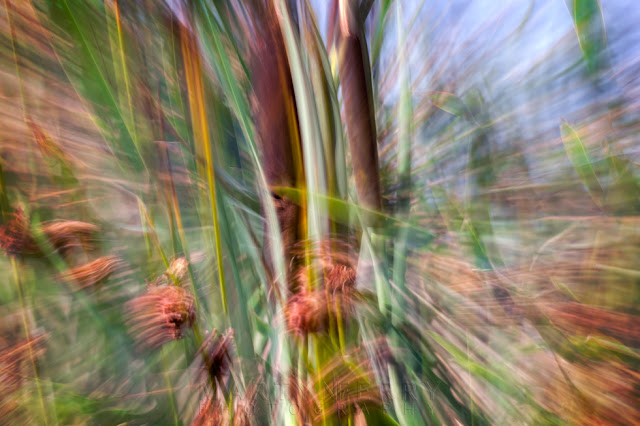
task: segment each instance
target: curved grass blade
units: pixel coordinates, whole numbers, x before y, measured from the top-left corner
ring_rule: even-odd
[[[562,140],[567,154],[574,168],[580,179],[587,189],[591,197],[596,205],[602,206],[603,194],[603,190],[597,177],[591,160],[579,135],[567,122],[563,121],[560,128],[562,136]]]

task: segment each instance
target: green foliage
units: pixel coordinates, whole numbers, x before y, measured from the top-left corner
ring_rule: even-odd
[[[339,72],[349,2],[334,1],[336,43],[327,43],[310,2],[28,0],[4,0],[2,35],[4,131],[0,148],[1,271],[5,278],[0,287],[0,424],[140,424],[239,423],[245,414],[254,424],[393,425],[450,424],[572,424],[638,422],[637,387],[640,288],[638,219],[640,186],[634,143],[638,136],[637,103],[600,85],[612,78],[600,2],[576,0],[570,8],[575,37],[558,39],[554,50],[512,71],[505,64],[528,31],[533,7],[513,31],[496,39],[440,24],[450,18],[409,2],[355,2],[363,57],[365,99],[372,98],[372,114],[346,115]],[[299,186],[270,183],[257,118],[274,106],[257,104],[254,87],[262,75],[249,65],[266,28],[274,28],[284,44],[280,80],[267,83],[291,90],[291,105],[280,106],[302,155]],[[378,158],[379,170],[354,170],[346,117],[365,117]],[[381,184],[381,209],[357,201],[356,173]],[[284,247],[282,212],[291,207],[301,212],[294,247]],[[568,100],[576,89],[591,96],[585,105]],[[589,75],[573,66],[581,55]]]

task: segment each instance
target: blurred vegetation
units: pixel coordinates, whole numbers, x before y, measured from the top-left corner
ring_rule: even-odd
[[[536,45],[547,5],[521,2],[477,15],[478,1],[465,6],[391,0],[272,1],[166,0],[3,0],[0,15],[0,123],[0,272],[0,424],[320,424],[324,425],[523,424],[640,424],[640,269],[640,174],[638,168],[638,58],[625,20],[610,28],[598,0],[566,2],[566,32],[555,32]]]

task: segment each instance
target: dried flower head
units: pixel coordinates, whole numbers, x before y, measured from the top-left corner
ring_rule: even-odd
[[[7,254],[11,256],[31,255],[39,253],[39,249],[31,234],[30,229],[22,209],[18,207],[11,218],[0,227],[0,245]]]
[[[183,257],[179,257],[172,260],[167,271],[158,277],[152,284],[152,286],[173,285],[182,285],[186,282],[189,272],[189,261]]]
[[[356,273],[354,269],[349,266],[341,264],[337,264],[332,266],[326,275],[325,280],[325,287],[327,291],[331,293],[340,292],[346,292],[351,290],[355,287],[356,279]]]
[[[94,235],[99,228],[95,225],[87,222],[64,220],[56,220],[42,223],[42,231],[54,249],[64,255],[72,248],[77,247],[87,250],[93,248]],[[22,209],[17,207],[12,218],[0,227],[0,245],[9,256],[39,255],[41,251],[32,234],[29,224]]]
[[[225,410],[223,404],[216,398],[209,394],[204,397],[201,403],[197,413],[191,423],[192,426],[216,426],[224,424],[229,424],[229,416],[227,410]]]
[[[336,321],[339,317],[342,321],[346,321],[353,316],[355,304],[360,295],[355,291],[348,291],[344,292],[338,291],[331,293],[320,290],[315,290],[309,291],[303,288],[289,299],[285,311],[285,316],[289,331],[297,335],[305,335],[309,333],[319,333],[327,330],[331,320]]]
[[[99,228],[93,224],[85,222],[68,220],[54,220],[46,223],[42,225],[42,230],[49,240],[54,249],[64,254],[70,250],[77,247],[86,250],[92,249],[94,245],[94,236]]]
[[[336,290],[341,290],[355,287],[356,272],[356,258],[354,254],[354,242],[348,239],[336,238],[328,238],[320,241],[303,241],[295,245],[292,251],[294,258],[293,263],[306,266],[297,268],[290,278],[292,282],[288,287],[295,293],[304,288],[320,288],[324,286],[331,294]]]
[[[212,380],[216,380],[220,383],[229,370],[232,361],[230,351],[234,335],[233,329],[228,329],[226,333],[222,335],[217,335],[217,330],[213,331],[203,344],[200,351],[203,360],[202,367],[208,377]]]
[[[78,287],[82,289],[94,286],[109,277],[109,276],[123,267],[123,263],[120,257],[113,255],[100,257],[88,263],[72,268],[61,276],[65,279],[71,281]]]
[[[172,260],[168,269],[167,273],[173,276],[180,281],[184,280],[188,274],[189,270],[188,269],[189,263],[186,258],[180,257]]]
[[[297,282],[297,292],[289,299],[285,312],[288,327],[291,332],[300,335],[322,332],[327,329],[331,320],[346,320],[353,315],[355,302],[361,295],[355,290],[356,278],[356,273],[349,258],[345,253],[346,249],[345,245],[339,241],[325,240],[315,249],[311,249],[314,255],[311,267],[300,267],[294,278]]]
[[[194,299],[188,291],[178,286],[149,287],[146,292],[127,303],[127,310],[132,334],[142,347],[154,349],[170,341],[182,338],[184,330],[192,327],[196,318]]]
[[[298,335],[305,335],[309,333],[316,333],[326,330],[329,318],[329,313],[327,299],[323,291],[314,291],[310,292],[303,289],[297,294],[291,297],[288,302],[285,311],[285,315],[289,331]]]

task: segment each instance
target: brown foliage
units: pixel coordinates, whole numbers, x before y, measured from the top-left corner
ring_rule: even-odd
[[[593,335],[610,336],[615,338],[632,346],[638,345],[640,341],[640,319],[636,316],[587,305],[576,302],[566,302],[548,305],[544,305],[544,309],[552,323],[570,332],[575,333],[577,332],[584,335]]]
[[[35,360],[43,355],[46,349],[44,345],[46,339],[46,335],[39,335],[39,336],[19,341],[4,348],[0,349],[0,420],[5,420],[20,407],[16,397],[17,393],[22,387],[25,381],[31,380],[33,374],[33,370],[28,361]]]
[[[64,255],[70,250],[77,247],[87,250],[93,247],[94,236],[98,229],[96,225],[87,222],[64,220],[56,220],[42,223],[42,231],[54,249]],[[0,245],[9,256],[41,255],[41,251],[33,236],[28,222],[22,209],[17,208],[12,218],[0,227]]]
[[[312,290],[310,291],[303,287],[301,287],[300,291],[289,299],[285,311],[285,315],[289,331],[297,335],[305,335],[311,333],[317,333],[327,331],[331,320],[332,322],[340,318],[341,321],[346,321],[354,315],[355,311],[355,304],[359,297],[358,293],[348,288],[341,289],[337,288],[332,291]]]
[[[198,412],[190,424],[193,426],[216,426],[229,423],[228,414],[223,408],[222,404],[215,398],[208,394],[201,403]]]
[[[89,249],[93,248],[94,235],[98,230],[97,226],[90,223],[78,221],[57,220],[43,224],[42,229],[43,233],[47,236],[54,249],[61,251],[63,254],[75,247],[79,247],[85,249]]]
[[[350,245],[335,239],[328,239],[309,246],[303,242],[299,243],[294,249],[295,256],[301,263],[306,251],[311,258],[310,266],[300,268],[294,277],[296,293],[289,298],[285,311],[288,328],[293,334],[302,335],[327,331],[331,321],[335,321],[339,318],[343,321],[347,321],[355,312],[355,304],[361,297],[360,293],[355,290],[356,282],[355,260],[349,253]]]
[[[356,279],[356,273],[354,269],[348,266],[340,264],[335,264],[329,271],[326,276],[325,282],[326,290],[332,294],[338,292],[346,292],[351,290],[355,287]]]
[[[73,282],[74,282],[77,287],[82,289],[92,287],[106,279],[112,274],[123,267],[123,262],[118,256],[112,255],[111,255],[98,258],[85,264],[73,268],[63,274],[64,278]]]

